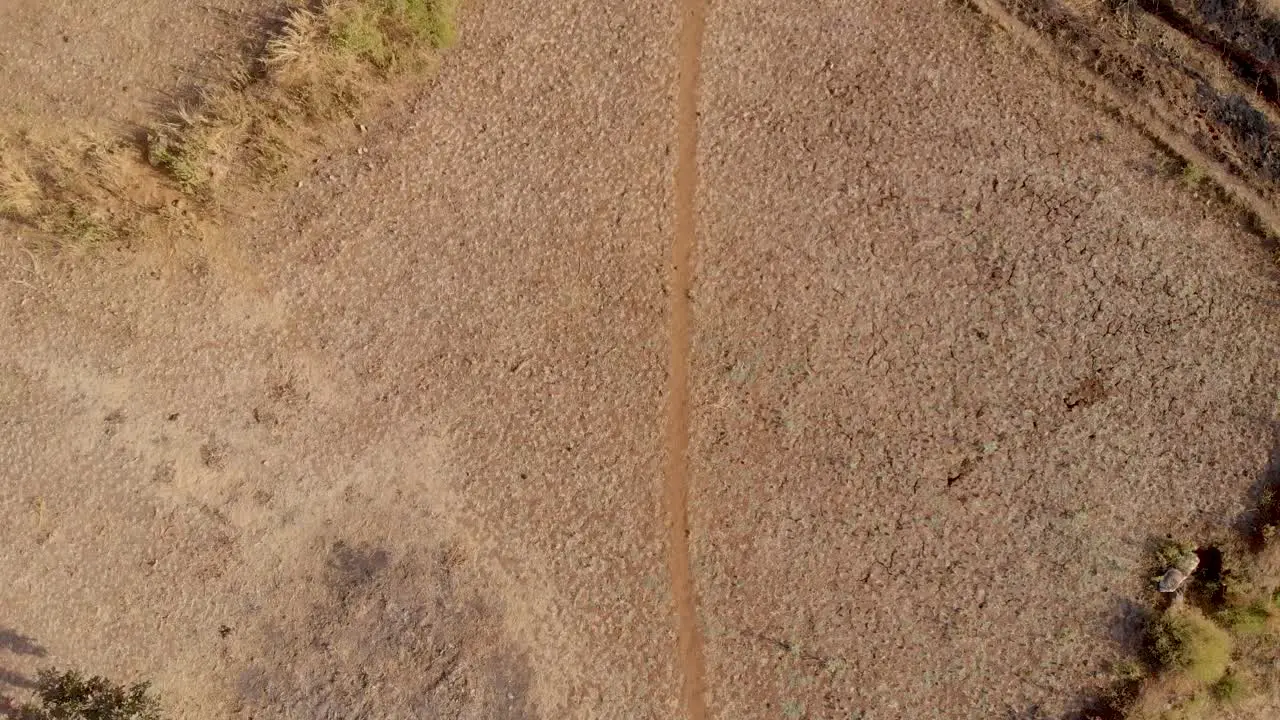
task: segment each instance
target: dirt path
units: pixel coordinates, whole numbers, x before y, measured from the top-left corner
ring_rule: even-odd
[[[698,604],[689,559],[689,400],[690,292],[694,278],[695,215],[698,186],[698,89],[704,28],[707,23],[707,5],[704,0],[684,0],[680,33],[680,63],[677,70],[680,81],[676,105],[677,143],[675,190],[676,216],[671,251],[671,287],[671,367],[667,376],[667,460],[663,470],[667,511],[668,563],[671,568],[671,589],[680,628],[680,664],[684,682],[685,709],[691,720],[700,720],[707,715],[704,694],[703,650],[698,624]]]
[[[697,169],[698,95],[701,49],[706,9],[704,0],[684,0],[679,42],[677,119],[678,151],[674,182],[675,213],[669,285],[670,311],[670,361],[668,377],[666,419],[666,460],[664,470],[665,500],[669,543],[668,547],[673,599],[678,619],[680,665],[683,677],[683,695],[688,718],[698,720],[706,717],[702,647],[697,618],[697,599],[690,565],[688,512],[689,376],[691,329],[690,293],[693,280],[693,255],[695,244]]]

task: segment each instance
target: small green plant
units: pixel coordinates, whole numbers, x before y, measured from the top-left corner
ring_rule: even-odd
[[[99,676],[86,677],[75,671],[58,672],[51,669],[40,672],[36,689],[37,701],[22,706],[17,717],[21,720],[162,720],[159,701],[150,693],[149,682],[137,683],[130,686],[119,685]]]
[[[1206,175],[1205,169],[1193,163],[1186,163],[1183,168],[1181,174],[1182,182],[1189,188],[1193,189],[1198,187],[1206,180]]]
[[[207,173],[203,170],[198,159],[200,155],[187,143],[183,143],[176,129],[171,126],[156,127],[148,133],[146,147],[147,160],[152,166],[169,174],[185,192],[196,194],[208,179]]]
[[[1260,635],[1266,632],[1271,614],[1264,601],[1258,601],[1243,607],[1228,608],[1221,613],[1223,623],[1236,635],[1250,636]]]
[[[426,44],[437,49],[448,48],[455,40],[456,13],[457,5],[456,0],[383,0],[391,16],[401,18],[417,42]]]
[[[1247,698],[1251,693],[1251,689],[1248,683],[1239,675],[1235,672],[1229,672],[1210,687],[1211,696],[1220,703],[1227,704],[1239,702]]]
[[[1171,609],[1152,622],[1148,630],[1149,645],[1153,658],[1161,669],[1179,671],[1197,682],[1207,685],[1217,682],[1226,672],[1230,660],[1233,643],[1228,632],[1214,623],[1198,610],[1184,606]]]
[[[439,49],[449,46],[454,40],[454,0],[375,0],[346,6],[335,5],[336,9],[332,14],[329,37],[339,51],[350,54],[384,71],[401,62],[409,55],[418,54],[427,49]]]
[[[80,206],[67,203],[51,225],[61,237],[81,247],[93,247],[115,238],[116,231],[111,225],[96,217]]]
[[[394,58],[394,53],[380,25],[378,13],[367,6],[357,6],[336,20],[330,30],[331,39],[341,51],[347,52],[380,68],[384,69],[388,67]]]
[[[1157,565],[1161,573],[1169,567],[1175,566],[1182,558],[1195,553],[1197,546],[1193,544],[1172,540],[1164,543],[1156,550],[1155,557]]]
[[[1123,684],[1129,684],[1141,682],[1145,678],[1147,673],[1141,663],[1129,658],[1125,658],[1115,664],[1112,669],[1112,674],[1117,682]]]

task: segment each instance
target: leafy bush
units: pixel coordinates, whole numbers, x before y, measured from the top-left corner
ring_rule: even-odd
[[[1198,610],[1186,606],[1171,609],[1151,623],[1149,630],[1149,646],[1155,661],[1164,669],[1181,671],[1196,681],[1208,685],[1215,683],[1226,673],[1232,650],[1232,639],[1228,632],[1214,623]]]
[[[1251,689],[1245,679],[1233,671],[1226,674],[1216,683],[1211,688],[1211,692],[1214,698],[1221,703],[1227,704],[1239,702],[1250,695]]]
[[[127,686],[116,684],[100,676],[86,678],[76,671],[58,672],[54,670],[40,671],[36,690],[37,702],[29,703],[22,707],[18,716],[22,720],[161,720],[159,701],[150,694],[150,684],[145,682]]]
[[[1222,619],[1225,625],[1238,635],[1254,636],[1263,634],[1267,631],[1271,613],[1264,601],[1258,601],[1244,607],[1230,608],[1222,612]]]

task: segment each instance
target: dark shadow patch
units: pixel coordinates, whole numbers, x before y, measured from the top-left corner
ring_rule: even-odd
[[[1263,548],[1269,536],[1280,532],[1280,422],[1272,425],[1273,442],[1266,466],[1250,489],[1249,495],[1252,510],[1242,515],[1238,521],[1239,529],[1247,540],[1252,551],[1257,552]]]
[[[946,481],[946,485],[949,489],[966,477],[971,474],[976,464],[971,458],[964,458],[958,466],[947,474]]]
[[[12,699],[0,693],[0,718],[7,720],[20,720],[21,707]]]
[[[1117,608],[1109,628],[1109,636],[1114,641],[1128,654],[1135,654],[1141,649],[1146,629],[1152,614],[1150,609],[1128,598],[1120,598],[1117,602]]]
[[[237,628],[237,637],[258,634],[262,645],[232,680],[241,715],[279,717],[349,717],[354,709],[360,717],[432,718],[479,717],[515,720],[537,716],[530,699],[531,669],[523,654],[504,636],[501,612],[460,573],[463,556],[448,547],[391,552],[378,546],[335,542],[315,577],[314,602],[293,604],[281,615],[252,628]]]
[[[1135,62],[1120,49],[1110,44],[1097,32],[1097,28],[1082,20],[1056,0],[1001,0],[1001,4],[1024,23],[1048,39],[1073,61],[1111,82],[1119,91],[1135,94],[1148,80],[1146,71],[1141,64]]]
[[[1095,375],[1081,381],[1067,393],[1063,396],[1063,401],[1069,411],[1086,408],[1105,399],[1106,395],[1106,390],[1102,380],[1099,376]]]
[[[6,670],[0,670],[0,689],[32,689],[37,687],[37,682],[28,676],[14,671]]]
[[[330,588],[340,596],[345,597],[365,586],[390,565],[391,559],[390,554],[384,549],[365,546],[357,547],[352,546],[343,541],[338,541],[333,544],[327,564]]]
[[[24,692],[34,690],[38,684],[35,680],[21,673],[5,669],[0,669],[0,718],[22,718],[21,706],[8,694],[14,691],[20,691]]]
[[[1202,82],[1198,88],[1200,102],[1204,105],[1210,117],[1233,138],[1238,149],[1252,171],[1271,181],[1280,181],[1280,136],[1266,115],[1252,105],[1248,99],[1238,94],[1223,94],[1208,84]]]
[[[35,680],[23,674],[0,666],[0,718],[18,717],[19,707],[7,694],[12,691],[24,691],[34,689],[37,685]],[[47,654],[47,650],[32,638],[9,628],[0,628],[0,652],[16,655],[44,658]]]
[[[1082,701],[1078,710],[1066,716],[1072,720],[1124,720],[1142,691],[1143,679],[1141,672],[1120,673],[1105,687]],[[1158,618],[1158,614],[1150,608],[1124,598],[1120,603],[1120,610],[1112,628],[1112,637],[1120,643],[1125,657],[1139,658],[1149,669],[1151,665],[1149,646],[1151,624]]]
[[[1204,22],[1215,27],[1231,47],[1230,52],[1246,53],[1260,72],[1276,72],[1280,63],[1280,20],[1261,9],[1255,0],[1194,0],[1195,9]]]
[[[271,703],[271,678],[264,666],[254,665],[242,670],[236,677],[234,688],[236,694],[242,707],[253,708],[268,707]]]
[[[32,638],[9,628],[0,628],[0,649],[14,654],[42,657],[47,656],[47,650]]]
[[[1225,606],[1228,575],[1225,564],[1225,553],[1216,546],[1208,546],[1195,550],[1200,563],[1193,576],[1193,581],[1188,583],[1186,593],[1187,601],[1211,615]]]
[[[1198,0],[1191,9],[1170,0],[1136,0],[1136,5],[1183,35],[1201,44],[1220,57],[1244,84],[1253,88],[1270,103],[1280,102],[1280,85],[1277,81],[1277,59],[1276,33],[1280,31],[1280,23],[1260,12],[1254,3],[1237,0]]]
[[[485,703],[490,709],[490,717],[496,720],[531,720],[536,717],[530,702],[530,669],[526,660],[518,654],[503,654],[491,660],[486,670],[487,681],[485,685],[489,698]]]
[[[1128,714],[1127,709],[1135,700],[1141,686],[1140,682],[1134,681],[1126,684],[1123,688],[1118,687],[1103,696],[1096,697],[1085,700],[1080,710],[1067,716],[1068,720],[1126,720]]]

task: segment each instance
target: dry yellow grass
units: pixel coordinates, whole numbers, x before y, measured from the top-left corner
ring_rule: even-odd
[[[145,214],[159,214],[164,203],[163,193],[145,191],[147,169],[141,165],[129,144],[99,132],[85,131],[73,135],[49,136],[28,128],[0,139],[0,214],[21,221],[55,238],[61,246],[85,248],[125,238],[140,228]]]
[[[314,150],[344,120],[355,117],[372,96],[384,92],[395,76],[432,69],[438,51],[453,42],[455,0],[324,0],[320,3],[296,4],[286,14],[279,33],[268,40],[263,56],[249,59],[240,71],[204,88],[195,102],[153,125],[141,146],[100,132],[45,137],[25,128],[0,136],[0,215],[46,233],[61,247],[89,247],[146,236],[150,230],[182,231],[193,226],[192,211],[215,216],[223,202],[240,190],[283,175],[294,157]]]
[[[208,89],[195,108],[185,109],[153,129],[148,138],[149,162],[167,172],[185,191],[207,198],[243,179],[261,180],[274,177],[286,170],[289,159],[304,148],[314,146],[326,128],[336,121],[349,118],[395,74],[430,68],[436,51],[453,41],[453,5],[445,0],[331,0],[315,11],[299,6],[290,13],[280,34],[268,41],[264,55],[253,66],[224,85]]]

